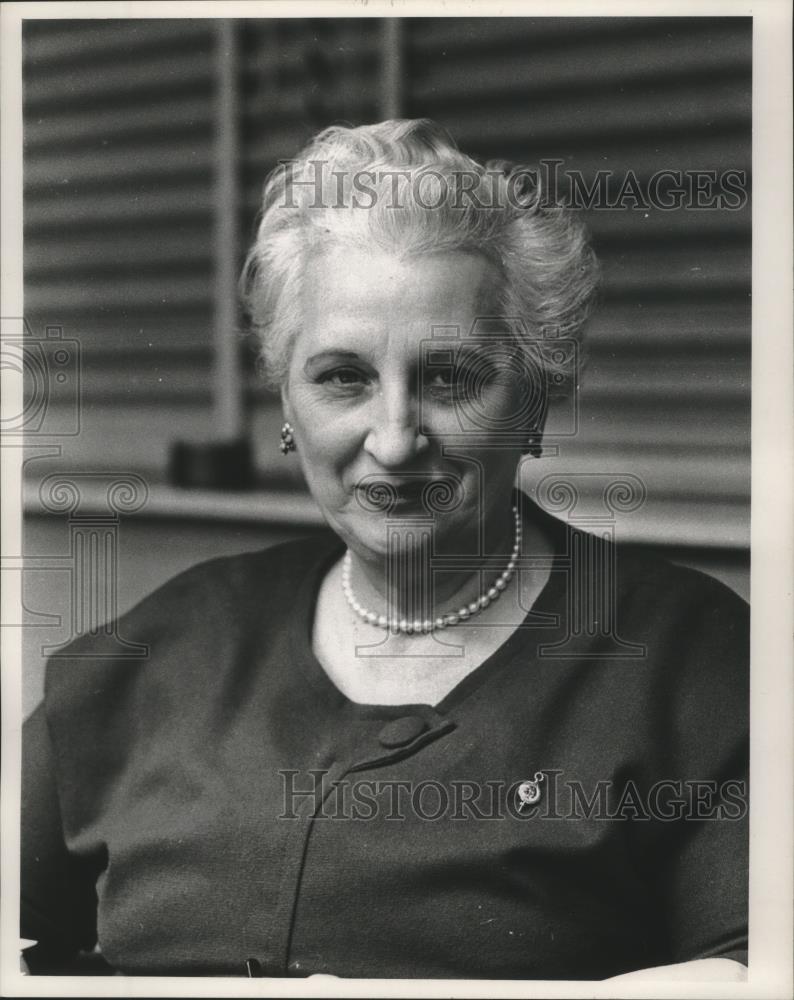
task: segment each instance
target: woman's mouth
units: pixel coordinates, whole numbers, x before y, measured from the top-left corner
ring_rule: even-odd
[[[401,509],[406,507],[419,508],[427,506],[423,501],[428,484],[428,482],[417,481],[410,481],[402,483],[392,485],[394,501],[394,506]]]
[[[416,476],[405,480],[371,478],[356,487],[356,497],[363,508],[370,512],[396,513],[415,512],[423,512],[429,515],[439,512],[441,508],[447,508],[457,506],[454,499],[462,497],[461,484],[447,476]]]

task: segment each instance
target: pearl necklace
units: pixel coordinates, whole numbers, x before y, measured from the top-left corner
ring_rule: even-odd
[[[344,556],[342,570],[342,589],[347,602],[356,615],[368,624],[397,633],[408,634],[427,634],[446,627],[460,624],[478,614],[501,596],[514,574],[520,551],[522,532],[521,517],[517,507],[512,507],[515,523],[515,540],[510,559],[506,568],[494,582],[492,586],[482,593],[478,599],[454,612],[423,621],[417,620],[412,622],[395,618],[388,619],[385,615],[379,615],[363,607],[357,600],[353,592],[350,579],[351,573],[351,554],[349,548]]]

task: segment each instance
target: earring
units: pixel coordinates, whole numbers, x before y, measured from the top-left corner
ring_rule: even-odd
[[[293,434],[293,428],[287,421],[282,426],[280,435],[281,439],[279,447],[283,455],[287,456],[289,452],[296,450]]]
[[[529,437],[525,453],[529,454],[534,458],[540,458],[542,455],[542,435],[539,433],[532,433]]]

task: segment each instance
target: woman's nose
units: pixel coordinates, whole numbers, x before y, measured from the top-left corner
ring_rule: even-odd
[[[365,450],[384,468],[394,468],[409,464],[417,456],[426,450],[429,444],[427,437],[422,433],[420,408],[414,396],[409,393],[385,389],[373,402],[371,423],[364,443]]]

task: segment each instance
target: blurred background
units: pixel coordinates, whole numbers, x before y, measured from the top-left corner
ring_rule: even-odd
[[[279,160],[292,157],[315,131],[333,122],[361,124],[389,117],[430,117],[447,126],[463,150],[481,159],[560,160],[560,171],[579,171],[591,185],[600,169],[637,177],[642,189],[656,171],[744,171],[749,192],[751,160],[751,18],[512,18],[37,20],[23,23],[25,317],[32,337],[67,344],[69,377],[46,381],[46,421],[26,442],[25,702],[28,710],[40,696],[43,645],[56,646],[81,629],[75,610],[75,516],[42,501],[41,483],[53,472],[82,474],[80,517],[108,518],[106,476],[124,473],[140,477],[147,493],[139,511],[113,520],[112,592],[102,607],[120,611],[191,563],[316,531],[321,521],[302,484],[297,463],[279,454],[279,401],[260,386],[242,317],[234,309],[234,281],[251,239],[264,177]],[[599,474],[635,475],[648,490],[645,504],[617,520],[616,537],[712,573],[747,598],[749,590],[750,412],[750,208],[661,208],[624,200],[618,207],[584,210],[604,272],[603,299],[588,328],[588,360],[578,397],[578,433],[527,471],[526,490],[548,472],[591,473],[596,506]],[[253,473],[249,488],[179,488],[168,462],[175,442],[222,442],[249,441]]]

